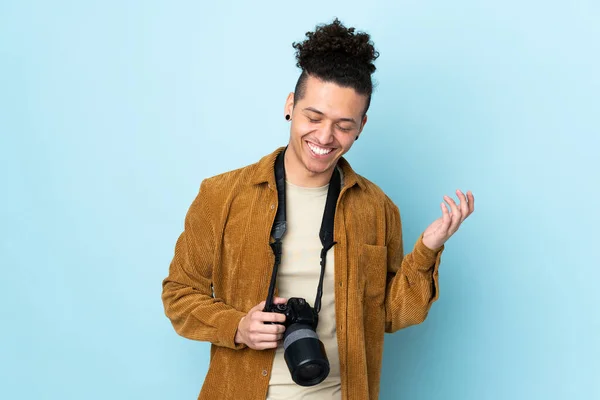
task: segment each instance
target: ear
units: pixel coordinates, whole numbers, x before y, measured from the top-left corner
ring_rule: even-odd
[[[284,107],[284,117],[289,114],[291,117],[293,113],[294,103],[294,93],[292,92],[288,94]]]
[[[357,134],[358,135],[360,135],[361,134],[363,129],[367,122],[368,118],[366,114],[363,117],[362,122],[361,120],[361,125]]]

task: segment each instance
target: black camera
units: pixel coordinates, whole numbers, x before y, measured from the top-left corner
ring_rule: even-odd
[[[283,339],[284,357],[294,382],[302,386],[311,386],[319,384],[328,376],[330,368],[323,343],[319,339],[316,332],[318,321],[318,314],[308,303],[305,299],[292,297],[284,304],[266,304],[265,311],[279,313],[285,315],[286,319],[283,324],[286,328]]]

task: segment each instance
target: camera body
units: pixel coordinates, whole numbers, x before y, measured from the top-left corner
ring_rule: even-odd
[[[306,300],[302,298],[293,297],[288,299],[287,304],[267,304],[265,311],[279,313],[285,315],[286,319],[283,325],[287,328],[294,324],[308,325],[314,330],[316,330],[318,323],[318,315]]]

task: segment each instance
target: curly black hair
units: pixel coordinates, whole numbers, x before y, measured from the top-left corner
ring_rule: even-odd
[[[325,25],[317,25],[315,31],[306,33],[307,39],[300,43],[293,42],[293,46],[296,50],[297,66],[303,70],[296,84],[294,99],[295,103],[304,97],[308,75],[327,82],[332,82],[344,87],[351,87],[358,93],[367,96],[367,102],[364,114],[368,110],[373,89],[373,83],[371,77],[376,68],[373,62],[380,56],[375,49],[369,34],[362,32],[356,32],[354,27],[347,28],[336,17],[332,23]]]

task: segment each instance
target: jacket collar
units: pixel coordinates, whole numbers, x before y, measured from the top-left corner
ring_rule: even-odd
[[[278,154],[285,150],[285,147],[281,147],[272,153],[262,158],[257,164],[254,172],[250,181],[250,184],[255,185],[264,183],[268,183],[271,187],[275,188],[274,166]],[[344,179],[344,187],[349,188],[357,184],[361,189],[365,189],[365,183],[362,177],[355,173],[346,159],[343,157],[339,159],[338,164],[342,171]]]

